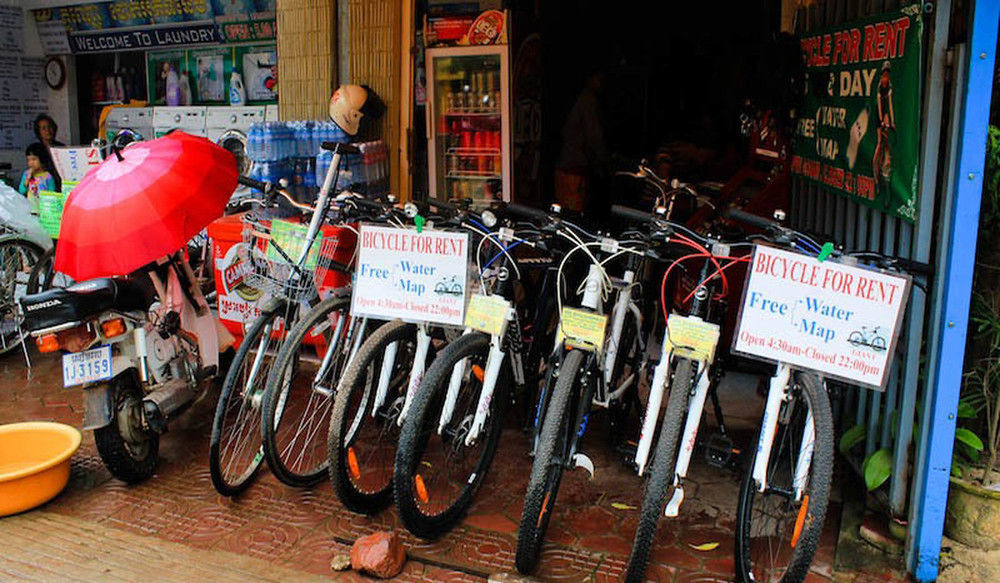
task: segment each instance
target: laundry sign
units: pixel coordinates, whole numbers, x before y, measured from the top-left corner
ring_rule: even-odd
[[[810,256],[766,246],[757,246],[754,252],[742,303],[740,316],[733,340],[733,352],[773,362],[779,362],[851,383],[882,390],[886,384],[910,287],[910,276],[888,273],[831,261],[822,262]]]
[[[358,254],[352,294],[352,314],[389,320],[398,318],[407,321],[426,322],[463,326],[467,292],[468,260],[468,233],[422,230],[362,225],[358,241]]]

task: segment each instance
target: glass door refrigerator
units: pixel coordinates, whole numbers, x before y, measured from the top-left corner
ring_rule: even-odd
[[[429,169],[429,195],[440,200],[470,198],[478,208],[488,206],[492,200],[510,201],[511,178],[510,173],[510,142],[508,48],[505,44],[484,46],[433,48],[426,51],[428,93],[427,98]]]

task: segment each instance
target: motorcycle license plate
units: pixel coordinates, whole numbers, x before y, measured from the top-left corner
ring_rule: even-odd
[[[86,351],[62,355],[62,360],[64,388],[92,382],[111,379],[112,375],[112,359],[110,346],[103,346]]]

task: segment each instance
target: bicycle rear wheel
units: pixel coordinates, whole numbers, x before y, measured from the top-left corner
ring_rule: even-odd
[[[751,471],[757,455],[756,450],[742,482],[738,504],[735,543],[735,563],[737,580],[743,582],[771,582],[796,583],[804,580],[811,564],[823,526],[832,476],[833,432],[829,400],[819,377],[811,373],[794,373],[790,398],[781,409],[767,468],[767,488],[761,493]],[[815,436],[808,476],[801,498],[796,499],[793,481],[807,422],[811,415]]]
[[[490,349],[490,336],[480,333],[471,333],[460,337],[441,352],[429,368],[402,428],[395,464],[394,487],[396,504],[403,522],[412,533],[424,538],[435,538],[448,531],[461,519],[484,480],[495,455],[503,423],[503,412],[506,407],[510,378],[505,364],[495,385],[485,423],[473,442],[465,443],[476,415],[483,388],[483,378]],[[465,369],[449,422],[439,431],[440,419],[454,369],[461,364]]]
[[[535,570],[565,468],[570,462],[569,457],[576,425],[574,415],[583,391],[580,385],[586,354],[578,350],[571,350],[566,356],[558,372],[558,378],[546,410],[531,471],[531,475],[518,531],[516,566],[520,573],[529,574]]]
[[[280,481],[290,486],[310,486],[322,480],[327,470],[328,458],[325,440],[336,386],[354,344],[354,334],[361,332],[352,328],[349,312],[350,300],[345,297],[329,297],[318,304],[296,324],[279,351],[267,380],[261,426],[263,447],[269,468]]]
[[[212,482],[218,493],[227,496],[234,496],[245,490],[258,470],[264,458],[260,442],[261,409],[266,379],[273,363],[273,356],[280,343],[280,335],[276,332],[288,306],[285,302],[275,300],[268,304],[247,331],[234,357],[224,381],[214,416],[210,444],[209,463]]]
[[[403,406],[416,347],[416,326],[396,320],[384,324],[372,333],[362,345],[345,372],[337,389],[327,440],[330,478],[341,502],[351,511],[369,514],[377,513],[391,503],[393,468],[400,427],[397,422]],[[379,394],[380,385],[385,393]],[[391,344],[395,350],[388,350]]]

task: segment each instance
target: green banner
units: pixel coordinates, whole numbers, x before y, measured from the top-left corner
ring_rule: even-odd
[[[916,218],[917,211],[922,72],[922,26],[920,5],[916,4],[898,10],[811,33],[801,40],[808,78],[806,98],[797,116],[792,172],[881,211],[912,221]]]

